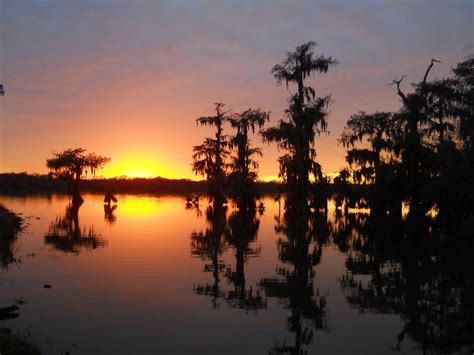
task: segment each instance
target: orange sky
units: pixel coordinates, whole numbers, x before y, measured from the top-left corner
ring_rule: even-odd
[[[409,82],[420,80],[432,56],[443,61],[431,72],[438,77],[447,75],[452,67],[466,55],[465,46],[473,43],[472,1],[402,3],[394,2],[299,2],[295,5],[265,1],[240,3],[168,2],[102,2],[86,3],[35,1],[10,2],[2,1],[0,5],[0,81],[5,87],[6,95],[0,98],[0,172],[26,172],[46,173],[45,162],[53,151],[81,147],[112,158],[112,162],[97,174],[107,176],[153,176],[195,178],[191,170],[192,147],[212,133],[211,129],[196,126],[195,119],[200,116],[213,114],[213,102],[222,102],[237,112],[256,107],[272,111],[270,125],[274,125],[283,115],[289,93],[284,86],[276,86],[270,68],[284,59],[285,52],[308,40],[318,41],[316,53],[336,57],[341,64],[327,73],[310,80],[319,95],[333,94],[329,123],[330,136],[318,138],[316,144],[319,160],[327,174],[345,166],[343,148],[336,144],[347,117],[359,111],[390,110],[397,109],[399,104],[393,88],[385,85],[395,77],[407,74],[405,89],[409,89]],[[263,148],[264,157],[260,159],[260,176],[265,179],[276,177],[279,169],[276,160],[280,153],[275,146],[263,144],[257,135],[252,141]]]

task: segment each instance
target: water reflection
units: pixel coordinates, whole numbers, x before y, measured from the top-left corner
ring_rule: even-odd
[[[3,269],[7,269],[10,264],[18,262],[15,256],[16,252],[16,249],[15,244],[16,238],[12,239],[2,238],[0,238],[0,268]]]
[[[16,247],[17,235],[22,229],[22,223],[20,218],[16,215],[7,209],[0,204],[0,269],[6,270],[10,264],[18,262],[15,256],[16,252]]]
[[[212,273],[214,283],[194,285],[194,293],[211,296],[213,307],[221,307],[220,300],[224,299],[228,307],[255,310],[267,307],[267,299],[276,298],[289,312],[286,327],[293,335],[291,340],[285,339],[275,342],[268,352],[272,354],[304,354],[311,351],[316,331],[327,331],[328,292],[317,285],[316,268],[322,261],[323,246],[335,244],[346,257],[346,273],[338,278],[346,302],[361,313],[384,314],[398,314],[404,323],[391,341],[392,351],[404,351],[414,343],[422,353],[446,353],[467,351],[474,343],[474,287],[472,271],[474,267],[472,233],[466,236],[466,227],[463,235],[432,219],[406,220],[392,216],[378,215],[341,208],[308,214],[299,214],[293,210],[277,210],[274,229],[279,238],[277,242],[279,264],[274,275],[261,278],[259,284],[253,287],[246,284],[245,266],[249,257],[259,257],[263,249],[255,244],[260,224],[255,210],[234,210],[227,219],[227,206],[209,206],[206,215],[209,226],[205,231],[192,233],[192,254],[208,261],[203,271]],[[222,260],[227,248],[235,252],[235,262]],[[234,288],[228,291],[222,284],[224,274]]]
[[[66,208],[65,212],[63,215],[56,217],[56,221],[52,222],[44,238],[44,244],[53,246],[57,250],[69,253],[79,253],[81,248],[90,249],[94,249],[105,246],[107,245],[107,241],[101,237],[101,235],[96,232],[93,226],[85,227],[84,225],[81,229],[79,215],[80,204],[76,204],[70,203]]]
[[[117,205],[104,204],[104,219],[111,225],[112,225],[116,222],[117,218],[114,212],[117,208]]]
[[[287,321],[287,329],[294,334],[294,340],[289,344],[285,340],[278,342],[268,351],[272,354],[298,354],[305,353],[305,348],[310,345],[313,339],[315,330],[327,329],[326,320],[326,312],[327,294],[315,287],[315,272],[314,267],[320,263],[322,255],[322,246],[327,239],[327,230],[324,226],[324,215],[300,215],[289,209],[281,220],[277,215],[275,231],[283,236],[277,241],[279,258],[283,265],[278,267],[276,271],[277,275],[272,277],[261,279],[261,285],[265,290],[267,297],[277,297],[290,311]],[[323,227],[318,229],[323,221]]]
[[[204,232],[193,232],[191,237],[192,243],[192,254],[210,262],[204,265],[204,272],[212,272],[213,284],[195,284],[193,288],[196,294],[211,296],[213,308],[221,307],[220,299],[224,299],[228,307],[243,309],[247,311],[255,311],[266,307],[266,301],[258,289],[246,283],[245,270],[245,265],[249,257],[258,256],[261,250],[260,246],[254,246],[259,227],[259,220],[256,216],[256,209],[240,210],[236,208],[227,219],[227,206],[213,204],[207,208],[206,215],[209,226]],[[229,247],[235,250],[235,268],[230,266],[222,259],[222,255]],[[223,275],[233,284],[233,289],[227,289],[220,284]]]
[[[220,307],[219,299],[224,297],[225,294],[220,285],[221,280],[220,275],[225,269],[224,261],[220,259],[223,252],[226,247],[225,238],[226,240],[226,215],[227,207],[218,204],[210,205],[206,211],[206,218],[210,225],[204,232],[193,232],[191,238],[191,251],[192,255],[196,256],[207,262],[204,267],[204,272],[212,272],[213,284],[198,284],[193,287],[194,291],[198,294],[210,296],[212,299],[212,304],[214,308]]]
[[[234,308],[239,308],[247,310],[257,310],[266,307],[266,299],[261,295],[259,290],[253,290],[253,286],[246,286],[245,269],[245,264],[248,257],[260,255],[261,247],[253,245],[257,237],[260,222],[256,215],[255,209],[238,209],[228,218],[228,228],[226,231],[226,238],[228,245],[232,247],[235,251],[235,269],[228,268],[226,274],[228,278],[234,285],[234,290],[229,292],[226,299],[229,305]]]
[[[407,339],[413,340],[424,353],[447,353],[460,351],[468,353],[474,343],[474,262],[472,257],[474,250],[472,235],[468,239],[458,235],[454,231],[448,232],[432,220],[404,221],[377,216],[348,215],[338,229],[334,239],[342,251],[347,253],[346,265],[347,273],[340,278],[340,284],[348,302],[362,313],[367,312],[378,314],[399,314],[405,322],[393,344],[393,350],[401,350]]]
[[[18,296],[28,300],[28,307],[21,307],[21,316],[13,321],[5,320],[5,326],[20,331],[32,325],[33,338],[46,354],[59,354],[71,350],[74,343],[80,353],[120,353],[129,344],[139,344],[136,353],[193,353],[240,353],[307,354],[320,353],[371,354],[401,352],[405,354],[438,353],[468,353],[474,343],[473,236],[474,220],[463,228],[443,225],[434,220],[405,220],[359,213],[353,209],[335,208],[335,203],[329,203],[328,212],[302,215],[284,209],[284,198],[265,197],[265,214],[260,214],[258,208],[240,210],[232,206],[208,205],[207,198],[185,209],[186,201],[183,196],[120,196],[120,207],[110,212],[117,218],[113,228],[109,228],[101,196],[90,195],[79,209],[69,205],[65,196],[54,196],[49,203],[46,197],[4,198],[0,201],[24,216],[28,226],[11,249],[22,261],[21,268],[0,269],[1,307],[11,307]],[[114,242],[98,252],[84,253],[84,249],[105,245],[98,231],[104,231]],[[56,247],[69,253],[82,251],[79,256],[72,258],[57,254]],[[189,336],[185,343],[177,329],[185,329]],[[94,334],[101,334],[101,342],[89,342]],[[44,281],[53,284],[53,290],[43,290]],[[130,326],[123,329],[123,316]],[[51,339],[53,345],[44,345]]]
[[[187,196],[187,201],[185,207],[186,210],[194,210],[196,214],[196,217],[200,218],[201,216],[202,218],[202,211],[200,207],[199,200],[192,200],[194,201],[193,203],[189,202],[188,198]]]

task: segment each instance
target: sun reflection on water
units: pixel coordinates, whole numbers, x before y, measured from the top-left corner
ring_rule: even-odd
[[[158,197],[146,196],[132,196],[123,196],[119,197],[119,204],[118,204],[121,214],[126,215],[138,217],[138,216],[143,217],[153,215],[158,215],[163,212],[170,211],[173,207],[174,204],[170,201],[160,201]]]

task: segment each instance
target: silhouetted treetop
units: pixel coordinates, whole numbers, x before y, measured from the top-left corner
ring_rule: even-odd
[[[203,144],[199,145],[193,147],[193,161],[192,166],[194,173],[206,176],[208,183],[208,193],[213,199],[215,203],[222,203],[224,199],[223,187],[225,180],[227,166],[226,165],[226,160],[229,154],[227,148],[229,144],[228,139],[223,133],[223,125],[227,120],[229,111],[223,111],[224,104],[220,103],[215,103],[215,116],[204,116],[195,120],[198,125],[207,126],[207,125],[215,127],[215,138],[206,137]]]
[[[95,174],[96,170],[102,167],[111,160],[110,158],[97,155],[94,153],[85,154],[87,150],[82,148],[78,148],[74,149],[68,149],[60,153],[53,152],[54,158],[48,159],[46,165],[52,172],[55,177],[62,178],[68,178],[77,176],[80,177],[83,173],[87,174],[88,173]]]
[[[216,102],[218,103],[214,103],[215,107],[216,115],[212,116],[203,116],[196,119],[197,126],[198,125],[206,126],[206,125],[219,127],[220,126],[224,123],[227,117],[226,115],[231,111],[224,111],[223,108],[226,104]]]
[[[312,87],[304,85],[304,80],[313,73],[326,73],[330,67],[338,63],[334,58],[322,56],[315,56],[312,50],[316,46],[316,42],[308,42],[296,48],[294,52],[288,52],[284,61],[274,66],[271,71],[279,85],[284,80],[287,86],[290,82],[296,84],[297,90],[295,94],[291,94],[289,101],[289,107],[285,110],[286,118],[279,121],[278,126],[269,128],[263,132],[263,139],[269,142],[275,142],[287,152],[278,159],[280,167],[279,176],[283,178],[290,196],[286,201],[287,206],[294,204],[298,210],[308,212],[308,199],[314,196],[311,185],[310,176],[317,182],[322,181],[322,173],[320,164],[316,162],[316,150],[314,144],[315,134],[326,132],[327,126],[328,112],[327,108],[331,100],[331,96],[316,97],[316,92]]]
[[[385,134],[389,133],[391,127],[392,113],[388,112],[377,112],[373,114],[368,114],[362,111],[357,114],[352,115],[347,122],[339,141],[341,143],[346,147],[354,146],[356,142],[362,142],[364,138],[370,142],[376,147],[382,148],[387,144],[383,138]]]
[[[86,149],[80,148],[75,149],[68,149],[62,152],[57,153],[53,153],[54,157],[47,160],[46,166],[50,169],[52,176],[67,180],[71,183],[71,193],[74,199],[73,203],[82,203],[82,199],[79,192],[79,183],[83,174],[95,174],[96,170],[102,167],[112,159],[98,155],[94,153],[86,154]]]
[[[260,108],[254,109],[249,108],[248,110],[244,111],[240,114],[234,114],[228,119],[232,127],[237,129],[239,133],[246,134],[250,129],[254,134],[256,128],[263,128],[264,124],[269,121],[270,115],[270,111],[264,111]]]
[[[237,154],[232,165],[233,172],[243,173],[245,178],[249,178],[250,167],[257,168],[258,164],[250,159],[253,154],[261,155],[261,148],[250,148],[249,130],[254,133],[257,126],[260,130],[264,126],[265,122],[269,121],[270,112],[265,112],[259,108],[257,109],[249,109],[239,114],[233,114],[228,120],[233,128],[235,128],[237,132],[230,140],[230,146],[237,149]]]
[[[265,123],[269,120],[270,112],[265,112],[259,108],[257,109],[249,109],[239,114],[233,114],[227,119],[236,132],[229,141],[230,145],[236,152],[232,159],[230,166],[232,171],[229,177],[229,181],[231,188],[231,194],[240,208],[251,208],[254,204],[255,200],[258,196],[258,192],[255,183],[257,176],[258,163],[253,158],[254,155],[263,156],[260,148],[251,147],[249,136],[249,132],[255,133],[256,128],[262,129]]]
[[[338,64],[338,61],[331,57],[319,56],[314,56],[313,48],[317,46],[316,42],[311,41],[296,47],[295,52],[286,52],[286,59],[280,64],[275,65],[272,69],[272,73],[277,80],[277,84],[281,84],[284,80],[287,86],[289,82],[298,82],[303,80],[314,72],[326,73],[331,66]],[[312,93],[313,98],[315,96],[313,88],[308,88],[307,93]]]

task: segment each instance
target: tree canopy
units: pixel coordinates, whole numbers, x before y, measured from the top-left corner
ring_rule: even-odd
[[[209,194],[217,203],[221,203],[224,199],[223,187],[224,185],[227,167],[225,163],[229,154],[228,147],[228,137],[223,134],[223,125],[228,118],[229,111],[224,111],[223,107],[226,106],[222,103],[215,103],[216,116],[204,116],[196,119],[197,125],[216,127],[215,138],[207,137],[202,144],[193,147],[193,159],[192,168],[195,173],[206,177],[208,182],[208,190]]]
[[[350,117],[339,140],[348,149],[346,159],[349,164],[352,180],[356,184],[369,184],[365,198],[369,201],[371,209],[382,213],[398,210],[397,214],[401,213],[402,201],[408,202],[411,216],[415,215],[422,216],[433,207],[442,214],[454,214],[460,216],[474,208],[474,197],[471,184],[474,178],[474,165],[472,139],[474,131],[473,84],[474,61],[471,56],[453,68],[453,75],[447,78],[428,80],[430,72],[439,61],[432,58],[425,71],[422,81],[413,84],[413,92],[406,94],[401,87],[404,76],[398,80],[393,80],[391,84],[396,86],[396,91],[401,100],[401,108],[395,112],[378,112],[370,114],[360,112]]]
[[[259,109],[249,109],[239,114],[233,114],[228,120],[232,126],[236,131],[235,135],[230,138],[230,147],[235,150],[230,166],[232,171],[229,177],[231,191],[231,195],[233,196],[240,208],[248,208],[253,206],[258,193],[255,184],[257,176],[258,163],[252,158],[255,156],[262,156],[262,152],[260,148],[251,147],[249,133],[254,133],[257,128],[260,130],[264,127],[265,123],[269,121],[270,113]]]
[[[308,42],[297,47],[294,52],[287,52],[285,61],[272,67],[272,72],[279,85],[284,81],[287,87],[290,83],[296,85],[296,93],[291,95],[289,99],[290,104],[285,112],[287,117],[279,122],[277,126],[267,129],[262,136],[269,142],[276,142],[280,148],[288,152],[279,158],[280,170],[279,176],[283,178],[289,190],[289,206],[295,202],[300,210],[307,211],[308,207],[307,202],[310,196],[311,190],[310,175],[317,181],[322,179],[321,167],[316,161],[316,150],[314,144],[315,135],[326,132],[328,115],[327,108],[331,100],[330,96],[317,97],[314,88],[305,85],[305,79],[315,73],[325,73],[338,62],[331,57],[315,56],[312,49],[316,46],[316,42]]]
[[[71,192],[74,197],[80,199],[79,188],[79,183],[82,176],[89,174],[95,174],[96,170],[101,168],[112,159],[98,155],[95,153],[86,154],[87,150],[82,148],[77,148],[75,149],[70,149],[60,152],[53,152],[53,158],[47,159],[46,165],[51,172],[51,175],[57,178],[69,180],[72,188]]]

